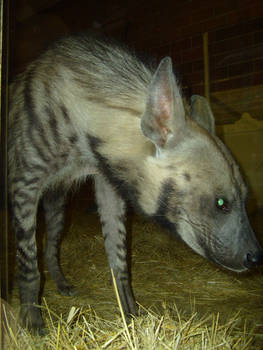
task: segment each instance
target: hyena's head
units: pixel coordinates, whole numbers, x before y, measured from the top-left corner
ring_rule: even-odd
[[[151,177],[160,179],[158,186],[158,204],[153,214],[172,229],[191,247],[200,254],[224,267],[236,271],[242,271],[259,264],[263,259],[263,251],[254,234],[247,217],[245,206],[247,191],[238,167],[232,156],[226,147],[215,135],[214,119],[208,103],[206,99],[198,96],[192,96],[190,118],[186,113],[180,93],[172,71],[172,66],[170,58],[165,58],[161,62],[154,76],[149,89],[146,108],[141,121],[141,128],[144,135],[155,145],[156,153],[150,161],[154,164],[154,168],[157,175],[153,173]]]

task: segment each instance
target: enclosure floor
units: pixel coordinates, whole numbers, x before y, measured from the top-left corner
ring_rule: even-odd
[[[157,312],[165,307],[176,304],[179,311],[184,314],[190,315],[196,311],[200,317],[213,313],[220,313],[220,320],[224,322],[238,313],[241,319],[256,327],[257,332],[263,334],[263,282],[262,271],[257,270],[247,274],[235,274],[227,271],[207,261],[196,254],[183,243],[170,236],[157,225],[148,221],[142,217],[130,214],[127,221],[128,232],[131,238],[131,265],[132,283],[136,299],[143,307],[150,308]],[[43,295],[50,309],[59,315],[67,316],[72,306],[83,308],[92,307],[99,316],[106,319],[113,319],[119,312],[112,285],[106,258],[99,220],[95,211],[90,212],[87,203],[79,199],[73,199],[67,211],[67,222],[61,248],[61,264],[64,272],[68,279],[78,289],[78,295],[74,297],[64,297],[58,294],[54,283],[50,278],[41,259],[42,273],[45,280]],[[257,215],[252,218],[252,223],[261,241],[263,237],[263,215]],[[12,293],[11,303],[17,311],[19,305],[17,288],[15,284]],[[41,214],[38,236],[42,237],[45,230]]]

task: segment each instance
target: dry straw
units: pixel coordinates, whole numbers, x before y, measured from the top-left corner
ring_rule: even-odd
[[[46,316],[47,332],[47,336],[33,336],[28,332],[21,329],[19,334],[14,339],[14,335],[8,339],[8,347],[5,349],[16,350],[31,350],[35,349],[44,350],[77,350],[106,349],[113,350],[122,349],[137,350],[141,349],[150,350],[156,349],[185,350],[210,350],[215,349],[230,350],[247,350],[256,349],[253,345],[255,335],[252,329],[248,330],[245,324],[240,331],[240,319],[238,314],[229,319],[227,323],[220,323],[220,314],[208,316],[199,320],[197,313],[192,314],[189,318],[185,317],[176,307],[163,309],[163,314],[160,315],[153,311],[144,309],[145,315],[132,319],[128,325],[120,306],[121,317],[112,322],[101,318],[90,308],[87,310],[81,310],[80,308],[72,307],[69,312],[66,320],[58,316],[45,304],[43,310]]]
[[[102,236],[98,234],[100,226],[97,216],[91,214],[87,216],[84,207],[81,203],[72,210],[72,221],[67,234],[62,244],[61,259],[63,269],[80,293],[75,297],[63,297],[57,293],[54,283],[44,269],[46,277],[42,310],[47,328],[47,335],[43,337],[33,336],[22,329],[18,336],[15,332],[8,340],[8,350],[32,350],[36,349],[43,350],[135,349],[208,350],[262,350],[263,338],[263,282],[262,275],[257,272],[251,275],[238,275],[229,273],[206,261],[194,253],[182,243],[172,239],[156,226],[137,216],[128,221],[128,230],[133,234],[131,271],[133,288],[140,307],[145,312],[142,316],[134,318],[127,324],[121,307],[117,310],[112,287],[109,281],[109,273]],[[19,306],[17,288],[12,294],[12,305],[17,312]],[[40,231],[45,231],[40,226]]]

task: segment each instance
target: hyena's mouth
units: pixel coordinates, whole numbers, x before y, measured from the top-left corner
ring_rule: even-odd
[[[217,264],[218,264],[224,268],[231,271],[238,273],[241,273],[249,270],[248,269],[244,264],[242,267],[238,268],[234,267],[230,267],[229,265],[225,265],[221,263],[217,262]]]
[[[210,255],[209,259],[218,265],[228,270],[232,271],[236,273],[240,273],[244,272],[248,270],[248,267],[244,265],[246,264],[239,265],[239,266],[233,263],[234,264],[228,264],[224,261],[220,261],[219,259],[214,256],[212,258]]]
[[[223,268],[234,272],[239,273],[247,271],[250,267],[246,263],[246,255],[244,255],[244,259],[242,261],[240,255],[235,257],[234,254],[230,255],[224,247],[219,248],[218,246],[216,250],[213,249],[214,246],[215,245],[205,241],[204,239],[199,237],[196,241],[196,245],[191,242],[191,248],[204,257],[208,260]],[[197,245],[200,249],[195,249]]]

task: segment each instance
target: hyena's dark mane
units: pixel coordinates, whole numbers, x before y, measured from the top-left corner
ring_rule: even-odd
[[[45,53],[44,55],[55,54],[56,62],[64,65],[74,72],[79,84],[86,88],[91,89],[97,93],[100,89],[100,96],[109,99],[116,98],[116,94],[121,99],[130,100],[132,95],[139,96],[145,94],[150,83],[158,62],[147,56],[142,57],[126,46],[116,40],[99,35],[88,33],[80,33],[71,36],[62,38],[53,44]]]

